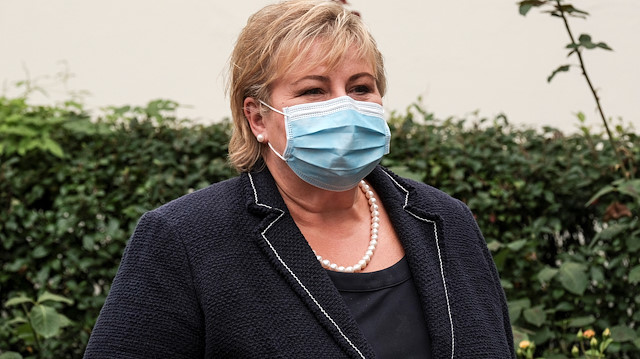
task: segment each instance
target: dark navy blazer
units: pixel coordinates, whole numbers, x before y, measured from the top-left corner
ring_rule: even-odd
[[[374,358],[373,350],[359,329],[343,300],[292,219],[269,171],[265,169],[216,184],[182,197],[143,215],[127,246],[117,275],[91,336],[84,358]],[[512,335],[505,298],[492,257],[469,209],[461,202],[428,185],[400,178],[378,166],[367,178],[379,195],[402,243],[421,301],[433,348],[433,358],[515,358]]]

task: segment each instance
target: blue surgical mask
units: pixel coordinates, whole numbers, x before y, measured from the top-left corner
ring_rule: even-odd
[[[308,183],[319,188],[332,191],[343,191],[353,188],[374,169],[384,155],[390,152],[390,130],[383,116],[383,107],[377,103],[357,101],[348,96],[342,96],[328,101],[308,103],[283,108],[282,112],[261,101],[260,102],[272,110],[283,115],[285,119],[286,137],[287,143],[283,154],[278,153],[269,142],[268,146],[277,156],[287,163],[296,175]]]

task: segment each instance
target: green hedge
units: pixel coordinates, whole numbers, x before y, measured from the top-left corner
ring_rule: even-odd
[[[235,175],[225,160],[230,127],[226,121],[207,126],[184,123],[174,117],[175,102],[155,101],[144,107],[111,108],[93,123],[80,104],[70,102],[59,106],[32,106],[22,99],[0,98],[0,301],[0,352],[14,351],[26,356],[80,358],[107,292],[127,240],[141,214],[183,194]],[[594,328],[598,333],[610,327],[614,341],[608,351],[617,357],[640,358],[640,289],[640,226],[638,216],[640,184],[632,179],[606,189],[593,205],[585,206],[594,194],[620,178],[612,151],[602,135],[584,128],[581,134],[565,136],[550,127],[540,131],[512,127],[504,117],[467,123],[462,120],[438,120],[415,105],[404,113],[391,115],[392,147],[383,164],[404,175],[429,183],[466,202],[472,209],[494,255],[509,302],[517,342],[526,338],[537,344],[537,355],[568,357],[578,329]],[[640,162],[638,136],[620,127],[617,132],[630,165]],[[35,309],[62,314],[57,322],[46,328],[33,323]]]

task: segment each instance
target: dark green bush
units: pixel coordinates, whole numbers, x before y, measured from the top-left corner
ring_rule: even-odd
[[[586,206],[595,193],[619,178],[613,152],[601,134],[588,132],[567,136],[549,127],[539,131],[515,128],[503,117],[468,124],[461,120],[439,121],[416,105],[403,114],[392,114],[392,149],[383,163],[397,172],[436,186],[470,205],[493,253],[508,297],[517,338],[527,337],[536,343],[539,355],[568,354],[578,328],[611,329],[616,341],[608,351],[622,357],[640,358],[638,334],[640,297],[638,199],[620,186],[610,188],[594,205]],[[3,307],[0,313],[0,351],[14,350],[25,356],[40,352],[43,357],[80,357],[105,298],[127,240],[141,214],[183,194],[236,174],[225,162],[230,126],[226,121],[208,126],[184,124],[172,115],[176,104],[170,101],[155,101],[143,108],[112,108],[93,123],[80,104],[68,103],[58,107],[29,105],[22,99],[0,98],[0,259],[0,304],[22,294],[33,297],[46,291],[74,300],[72,305],[50,304],[73,322],[53,338],[38,343],[15,318],[23,315],[18,307]],[[619,128],[618,134],[626,149],[629,165],[640,161],[637,135]],[[609,204],[616,202],[628,209],[628,215],[603,221],[603,217],[613,215]]]

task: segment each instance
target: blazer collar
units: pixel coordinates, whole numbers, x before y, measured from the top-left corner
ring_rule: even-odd
[[[330,278],[320,264],[290,215],[271,175],[266,167],[261,171],[244,174],[246,202],[249,212],[262,218],[255,231],[256,239],[273,266],[300,297],[317,319],[333,336],[338,344],[353,358],[371,358],[375,356]],[[443,261],[443,220],[435,212],[430,200],[406,181],[379,166],[366,178],[376,190],[388,214],[401,241],[421,299],[426,322],[429,328],[435,357],[453,357],[455,340]],[[446,331],[441,330],[440,324],[444,322],[449,323]],[[439,329],[435,330],[434,323],[438,323]]]

